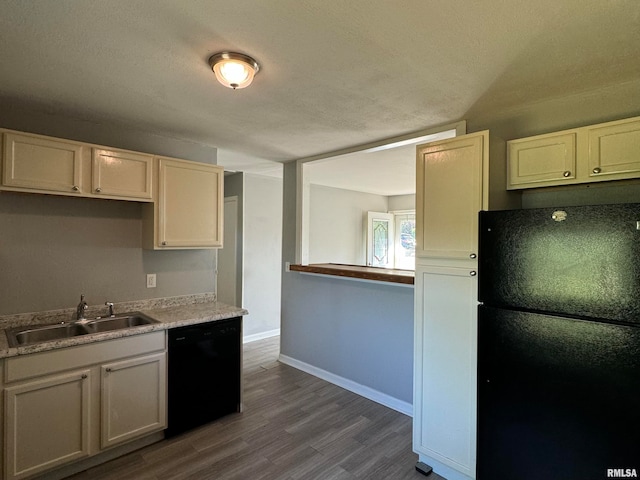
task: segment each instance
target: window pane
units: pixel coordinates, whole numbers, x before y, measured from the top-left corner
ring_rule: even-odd
[[[415,247],[416,243],[415,236],[415,214],[409,214],[407,215],[396,215],[396,228],[395,263],[396,268],[407,269],[415,269]]]
[[[389,222],[384,220],[373,220],[373,266],[386,266],[388,262],[389,228]]]

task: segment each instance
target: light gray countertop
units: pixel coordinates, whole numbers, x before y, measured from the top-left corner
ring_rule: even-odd
[[[139,311],[159,322],[152,324],[106,332],[76,336],[71,338],[40,343],[17,347],[9,347],[7,336],[4,331],[0,331],[0,358],[4,358],[79,345],[146,333],[183,326],[209,322],[247,315],[248,311],[243,308],[229,305],[215,301],[215,294],[199,294],[193,295],[115,304],[116,313]],[[72,321],[75,309],[62,310],[0,316],[0,328],[5,329],[19,326],[42,325]],[[90,306],[87,312],[87,318],[94,318],[104,310],[103,306]]]

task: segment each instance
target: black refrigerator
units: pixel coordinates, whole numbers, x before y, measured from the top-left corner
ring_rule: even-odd
[[[640,474],[640,204],[607,205],[480,212],[478,339],[478,393],[477,480],[595,480],[613,478],[638,478]]]

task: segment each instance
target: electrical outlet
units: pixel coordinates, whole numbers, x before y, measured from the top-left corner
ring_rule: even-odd
[[[155,288],[156,286],[156,274],[147,274],[146,279],[146,284],[147,288]]]

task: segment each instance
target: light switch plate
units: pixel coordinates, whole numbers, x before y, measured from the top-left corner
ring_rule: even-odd
[[[156,286],[156,274],[147,274],[146,279],[146,284],[147,288],[155,288]]]

